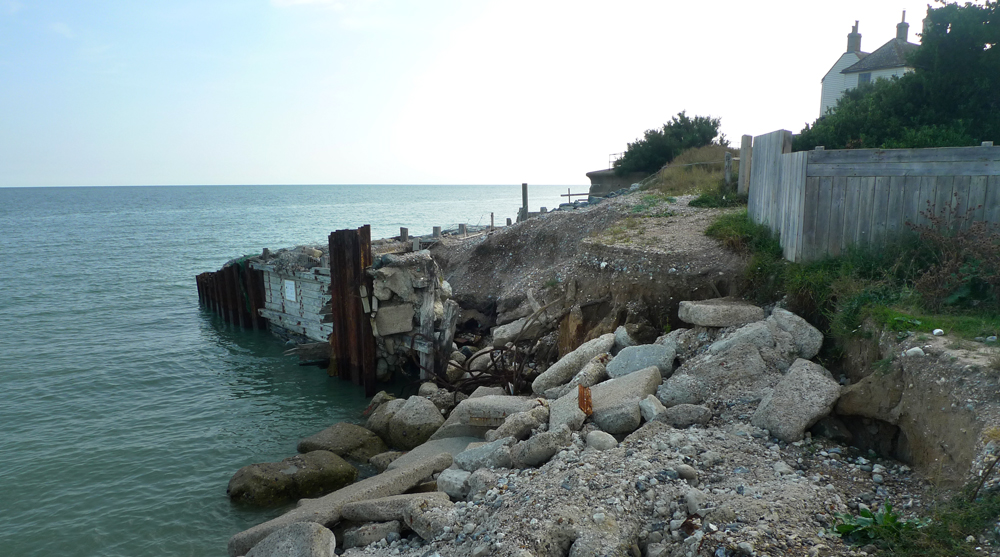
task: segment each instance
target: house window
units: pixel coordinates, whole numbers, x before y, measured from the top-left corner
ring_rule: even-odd
[[[862,85],[867,84],[871,82],[871,73],[869,72],[859,73],[858,80],[858,86]]]

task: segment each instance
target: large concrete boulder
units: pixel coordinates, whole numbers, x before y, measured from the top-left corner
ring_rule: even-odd
[[[681,301],[678,310],[678,318],[687,323],[709,327],[727,327],[740,326],[764,319],[764,312],[761,308],[747,302],[731,298],[719,298],[710,300],[692,301]]]
[[[562,385],[569,381],[592,359],[599,354],[610,351],[614,343],[614,333],[609,333],[585,343],[573,351],[567,354],[535,379],[532,384],[532,391],[538,395],[543,395],[548,389]]]
[[[385,472],[347,486],[325,496],[303,502],[296,508],[278,517],[239,533],[230,538],[228,545],[229,557],[244,555],[253,547],[270,534],[291,524],[302,522],[312,522],[329,527],[335,525],[341,518],[341,511],[345,505],[352,502],[401,494],[432,475],[450,467],[453,458],[446,454],[440,454],[408,466]]]
[[[437,485],[439,490],[444,492],[453,500],[464,500],[467,496],[469,492],[469,478],[472,472],[456,468],[449,468],[440,473],[437,480]]]
[[[481,468],[512,468],[512,447],[517,441],[512,436],[491,442],[482,444],[468,449],[454,456],[454,465],[461,469],[472,472]]]
[[[389,422],[395,414],[407,401],[403,399],[390,399],[378,405],[370,415],[364,427],[373,432],[385,441],[389,442],[390,438],[389,431],[390,427]]]
[[[301,440],[297,447],[298,452],[305,453],[317,450],[323,450],[332,452],[344,458],[361,462],[367,462],[373,456],[385,452],[388,448],[382,439],[374,433],[363,427],[349,423],[343,422],[334,425],[320,432]]]
[[[384,539],[391,534],[400,534],[401,530],[401,525],[399,521],[396,520],[388,522],[370,523],[366,524],[346,530],[343,534],[343,545],[344,549],[348,549],[356,547],[362,547]]]
[[[351,483],[357,478],[357,470],[343,459],[330,451],[313,451],[305,454],[293,456],[278,463],[259,463],[246,466],[237,471],[228,484],[227,494],[233,501],[258,506],[276,506],[307,497],[313,497],[331,492]]]
[[[499,426],[509,415],[530,410],[540,404],[537,400],[523,397],[498,395],[489,395],[478,397],[471,397],[458,404],[440,428],[432,435],[430,439],[440,439],[450,437],[474,437],[483,438],[486,432]]]
[[[408,450],[418,446],[426,441],[444,424],[445,420],[440,411],[431,401],[426,398],[414,395],[410,397],[390,418],[388,431],[390,444],[398,448]]]
[[[804,319],[793,313],[781,308],[775,308],[768,320],[773,322],[781,329],[790,334],[795,344],[799,357],[805,359],[811,359],[817,355],[823,343],[823,334]]]
[[[696,424],[701,425],[705,425],[710,421],[712,414],[710,409],[702,405],[684,404],[678,404],[667,409],[656,418],[661,420],[678,429],[686,428]]]
[[[840,385],[829,376],[829,372],[817,364],[803,359],[798,359],[792,364],[787,373],[778,383],[771,394],[764,397],[750,421],[753,425],[769,430],[773,436],[788,442],[802,440],[805,430],[830,413],[840,394]]]
[[[511,455],[513,466],[517,468],[537,467],[543,464],[553,457],[560,450],[572,443],[572,434],[568,426],[564,425],[555,430],[536,434],[529,439],[518,443],[511,448]]]
[[[728,407],[732,401],[757,401],[766,389],[773,387],[781,377],[779,370],[768,367],[756,346],[748,343],[734,345],[721,354],[704,353],[686,362],[667,379],[657,393],[661,402],[668,408],[678,404],[708,404],[723,403]]]
[[[519,412],[508,416],[504,422],[497,429],[489,431],[485,434],[486,441],[493,441],[507,437],[513,437],[519,440],[527,439],[536,428],[549,421],[549,408],[545,406],[538,406],[526,412]]]
[[[332,531],[321,525],[309,522],[303,522],[289,525],[272,533],[246,553],[246,557],[334,557],[336,548],[336,538]]]
[[[405,509],[414,501],[430,502],[439,500],[444,501],[450,500],[445,492],[427,492],[419,493],[403,494],[358,501],[346,504],[342,507],[342,519],[358,522],[382,522],[403,519]]]
[[[655,365],[622,377],[603,382],[591,388],[593,413],[591,417],[594,423],[603,431],[613,434],[627,434],[637,429],[641,422],[641,414],[638,403],[648,395],[655,394],[662,381],[659,369]],[[571,393],[565,396],[576,396]]]
[[[478,438],[474,437],[453,437],[441,439],[430,440],[400,456],[387,465],[386,469],[390,470],[401,467],[405,467],[414,462],[428,458],[440,454],[448,454],[453,456],[465,450],[470,443],[482,441]]]
[[[585,422],[587,416],[580,407],[578,392],[569,392],[558,399],[554,401],[550,402],[549,425],[549,430],[555,430],[564,425],[573,431],[579,430]]]
[[[547,330],[545,323],[538,319],[533,319],[530,317],[523,317],[512,322],[495,327],[492,332],[493,340],[493,345],[501,347],[516,339],[532,341],[541,337]]]
[[[459,519],[453,503],[449,500],[433,500],[431,501],[412,501],[404,510],[403,523],[426,541],[432,541],[438,536],[446,533],[445,528],[454,526]]]
[[[603,353],[597,355],[588,362],[583,367],[567,384],[546,390],[545,397],[551,399],[557,399],[572,391],[576,393],[579,386],[589,387],[609,378],[606,367],[612,358],[610,353]]]
[[[741,327],[732,333],[710,345],[708,351],[712,354],[718,354],[726,351],[735,346],[742,344],[750,344],[759,349],[773,347],[775,343],[773,334],[765,321],[758,321]]]
[[[613,378],[620,377],[651,366],[657,367],[664,378],[669,377],[674,368],[675,348],[664,344],[650,344],[646,345],[624,347],[607,365],[606,369],[609,376]]]

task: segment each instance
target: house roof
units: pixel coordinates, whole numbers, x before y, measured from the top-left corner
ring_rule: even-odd
[[[824,81],[826,76],[833,72],[836,67],[840,62],[843,57],[849,55],[853,54],[858,57],[859,61],[865,57],[866,57],[870,54],[865,52],[859,51],[854,51],[842,54],[829,70],[825,73],[823,78],[821,78],[821,83]]]
[[[919,45],[895,38],[889,41],[870,54],[861,58],[858,62],[842,70],[844,74],[907,66],[906,59],[908,55],[919,47]]]

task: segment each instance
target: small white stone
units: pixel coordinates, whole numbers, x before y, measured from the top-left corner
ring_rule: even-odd
[[[915,356],[924,356],[925,354],[923,350],[919,347],[914,347],[905,351],[903,355],[912,357]]]
[[[945,334],[943,330],[941,329],[934,329],[931,333],[935,336],[942,336]]]

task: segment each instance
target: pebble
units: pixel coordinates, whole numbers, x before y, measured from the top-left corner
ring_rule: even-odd
[[[882,475],[878,474],[873,474],[872,479],[873,483],[879,484],[883,483],[884,480]]]

